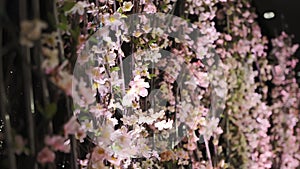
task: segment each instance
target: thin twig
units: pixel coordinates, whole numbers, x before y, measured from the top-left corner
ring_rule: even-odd
[[[58,36],[59,46],[59,50],[61,58],[63,55],[64,57],[64,51],[63,42],[61,36],[62,36],[61,31],[58,27],[57,30]],[[57,9],[56,2],[58,0],[53,0],[53,7],[54,17],[56,25],[58,25],[59,22]]]
[[[123,62],[122,57],[119,53],[119,52],[118,50],[118,55],[117,53],[118,57],[120,66],[121,77],[122,81],[122,94],[124,97],[126,93],[125,88],[125,82],[124,73]],[[120,46],[118,47],[122,46],[120,44],[120,38],[121,37],[117,36],[117,44]],[[116,12],[116,2],[117,4],[116,0],[114,2],[114,12]],[[117,33],[119,30],[117,25],[116,30]],[[124,115],[126,115],[126,108],[124,111]],[[117,49],[119,50],[120,50],[121,49]]]
[[[212,162],[211,155],[209,148],[208,141],[205,135],[203,135],[203,137],[206,149],[207,155],[209,162],[210,167],[213,168]]]

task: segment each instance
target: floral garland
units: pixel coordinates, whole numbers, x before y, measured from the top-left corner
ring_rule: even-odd
[[[273,144],[274,150],[276,157],[274,161],[274,167],[279,168],[296,168],[299,166],[300,156],[298,149],[300,148],[299,135],[299,123],[298,119],[299,115],[299,87],[296,81],[295,74],[294,70],[299,59],[294,58],[293,55],[297,49],[299,45],[291,45],[291,38],[287,34],[283,32],[280,36],[272,40],[273,49],[271,52],[271,57],[276,61],[275,65],[272,70],[273,74],[272,82],[275,86],[272,90],[272,112],[273,110],[272,120],[273,126],[271,132],[272,132],[272,136],[271,140]]]
[[[92,88],[85,82],[81,79],[73,80],[74,86],[78,89],[78,93],[72,93],[73,100],[76,105],[75,115],[84,120],[79,124],[73,117],[64,127],[65,139],[70,134],[74,134],[79,141],[83,143],[88,133],[92,133],[93,136],[97,136],[96,142],[100,143],[95,147],[93,152],[87,154],[87,158],[91,160],[87,163],[94,168],[104,167],[104,161],[107,160],[113,165],[126,167],[139,164],[130,164],[131,159],[129,155],[133,156],[136,152],[131,150],[135,149],[148,159],[150,155],[156,157],[150,160],[156,161],[157,157],[163,162],[178,160],[178,165],[188,165],[193,151],[200,153],[196,148],[196,143],[198,138],[193,132],[199,124],[203,128],[199,131],[209,137],[215,132],[205,130],[206,126],[215,126],[209,130],[217,128],[218,119],[208,123],[205,118],[206,108],[202,106],[189,110],[197,114],[190,114],[184,118],[184,114],[179,116],[189,127],[190,135],[185,142],[186,143],[171,151],[169,150],[161,153],[159,157],[155,152],[150,152],[141,134],[148,135],[148,133],[142,125],[146,124],[151,125],[159,131],[166,129],[174,122],[168,120],[164,115],[167,109],[170,113],[176,109],[189,109],[189,99],[182,104],[174,105],[177,98],[171,95],[172,91],[172,84],[179,74],[180,68],[172,65],[167,67],[168,71],[173,72],[171,77],[167,74],[163,77],[166,82],[161,82],[161,91],[165,91],[162,96],[165,99],[170,103],[170,106],[157,112],[148,117],[140,107],[140,97],[144,97],[148,95],[147,90],[150,86],[146,79],[151,80],[151,76],[157,76],[157,74],[148,72],[147,67],[136,63],[135,68],[132,73],[133,79],[129,84],[128,90],[122,82],[123,77],[119,75],[117,64],[119,57],[125,57],[120,45],[125,41],[130,41],[129,37],[123,37],[115,42],[110,39],[104,39],[108,48],[101,49],[94,45],[89,53],[85,51],[85,45],[78,40],[79,44],[76,53],[80,53],[78,60],[81,65],[89,62],[88,55],[96,55],[103,52],[107,54],[105,66],[92,68],[87,74],[92,77],[94,83]],[[62,4],[58,4],[63,9],[66,16],[80,16],[80,22],[89,25],[88,29],[96,32],[95,25],[108,26],[118,34],[125,30],[114,29],[114,26],[119,25],[118,20],[134,9],[134,5],[131,1],[116,4],[120,7],[116,8],[115,2],[107,1],[96,4],[80,1],[75,4],[71,3]],[[50,47],[59,48],[55,44],[62,43],[55,40],[49,41],[54,43],[48,45],[44,48],[46,59],[42,65],[48,75],[53,76],[52,81],[65,91],[67,95],[71,95],[70,86],[70,81],[71,75],[67,69],[68,61],[61,63],[58,59],[58,53],[53,50],[46,50]],[[196,24],[205,36],[198,40],[206,44],[201,46],[196,46],[197,50],[202,53],[215,46],[213,44],[218,36],[212,21],[216,9],[214,6],[216,2],[206,2],[201,4],[188,3],[189,9],[193,8],[198,11],[204,7],[208,9],[206,13],[211,15],[208,21],[201,16]],[[152,41],[149,47],[150,50],[155,50],[172,45],[165,43],[163,38],[165,35],[159,33],[159,30],[153,30],[160,36],[152,35],[152,40],[139,32],[135,32],[134,36],[136,53],[141,53],[145,43]],[[171,1],[165,1],[158,4],[154,4],[150,2],[140,2],[137,6],[144,6],[143,12],[148,13],[152,13],[160,11],[166,12],[177,4]],[[113,110],[119,109],[124,110],[124,106],[133,108],[136,113],[130,116],[124,116],[121,120],[124,126],[119,129],[114,129],[119,122],[114,116]],[[92,105],[97,100],[94,96],[98,91],[101,98],[107,95],[112,91],[116,94],[125,93],[123,100],[119,102],[112,97],[112,101],[105,105],[105,101]],[[190,62],[192,51],[183,46],[172,52],[184,61]],[[84,110],[90,112],[95,119],[105,117],[105,126],[101,128],[94,128],[97,122],[91,119],[86,116],[82,116]],[[202,79],[206,76],[205,72],[201,73],[201,69],[197,68],[194,63],[188,66],[195,72],[200,71],[197,78]],[[65,28],[67,26],[61,24],[63,34],[79,34]],[[93,17],[97,23],[93,26],[93,23],[85,23],[87,17]],[[203,160],[202,164],[192,159],[195,163],[194,165],[207,165]],[[145,24],[142,31],[147,34],[149,31]],[[196,83],[205,87],[203,80]],[[108,72],[106,69],[114,70],[108,73],[108,77],[103,74]],[[122,88],[113,88],[111,87],[119,84]],[[202,98],[201,93],[207,93],[203,91],[196,96]],[[45,148],[41,153],[48,152],[49,149]],[[135,61],[139,61],[141,58],[134,57]],[[130,126],[134,129],[129,130],[125,126]],[[53,34],[47,38],[54,38]],[[79,37],[88,37],[83,34]],[[73,6],[72,9],[65,6]],[[157,10],[157,6],[163,7]],[[202,113],[199,114],[199,107]],[[176,61],[172,64],[178,64]],[[153,112],[150,108],[148,111]],[[158,118],[162,120],[157,121]],[[179,153],[178,157],[175,155]],[[144,163],[138,165],[144,165]]]
[[[295,168],[299,166],[300,156],[298,152],[300,141],[298,115],[299,117],[299,88],[295,79],[293,70],[298,60],[292,57],[298,46],[292,46],[290,38],[284,33],[272,41],[273,49],[269,58],[266,51],[268,41],[261,35],[261,31],[256,21],[256,15],[250,5],[250,1],[217,0],[209,1],[185,1],[183,5],[178,1],[171,0],[155,1],[124,1],[100,0],[95,2],[81,1],[60,1],[55,4],[56,22],[57,30],[49,33],[41,33],[47,24],[38,20],[26,21],[21,24],[21,44],[32,47],[33,42],[41,38],[44,59],[41,66],[50,80],[68,96],[72,96],[74,103],[74,116],[63,126],[63,135],[48,134],[44,140],[44,146],[37,155],[38,162],[43,165],[55,161],[56,152],[70,153],[71,147],[70,134],[74,136],[83,145],[88,142],[92,144],[91,150],[76,159],[82,168],[175,168],[182,167],[205,168]],[[192,19],[193,25],[204,35],[195,41],[189,32],[190,28],[180,19],[171,20],[174,26],[169,29],[177,32],[180,25],[187,35],[182,39],[168,39],[167,32],[149,25],[147,17],[140,17],[141,23],[131,37],[126,35],[132,27],[119,21],[135,13],[154,14],[158,12],[177,15],[187,20]],[[226,96],[226,104],[217,105],[225,109],[222,119],[209,117],[209,98],[213,95],[221,98]],[[210,57],[210,50],[215,48],[222,60],[217,69],[207,71],[202,61],[204,57]],[[150,109],[146,99],[153,96],[148,92],[155,87],[161,91],[155,100],[165,100],[166,106],[160,106],[155,102],[149,103],[156,106]],[[130,54],[132,59],[128,85],[125,84],[124,68],[122,63]],[[105,47],[86,42],[99,29]],[[181,99],[175,84],[177,78],[183,78],[188,91],[181,90],[181,97],[190,99]],[[29,151],[23,148],[26,142],[16,135],[17,153]],[[183,63],[196,78],[183,77],[180,71]],[[88,66],[82,77],[73,77],[77,73],[71,71],[77,67]],[[175,57],[167,60],[157,51],[168,49]],[[174,127],[179,127],[182,121],[187,129],[180,129],[185,132],[180,134],[176,131],[167,132]],[[167,73],[163,73],[159,70],[148,69],[151,64],[164,69]],[[157,150],[153,150],[148,141],[149,136],[153,138]],[[168,140],[180,135],[187,135],[177,142]],[[268,80],[273,82],[274,89],[267,85]],[[113,32],[116,38],[108,37]],[[271,96],[271,104],[267,103]],[[90,77],[87,81],[83,76]],[[127,45],[125,50],[122,45]],[[199,143],[203,140],[204,144]]]
[[[224,25],[225,29],[221,39],[217,41],[219,47],[217,50],[224,59],[224,62],[228,69],[226,73],[229,93],[226,104],[226,120],[226,131],[223,137],[225,141],[223,148],[229,157],[227,161],[229,166],[235,168],[271,168],[272,163],[271,158],[273,157],[272,148],[270,142],[270,136],[268,136],[268,128],[270,127],[269,118],[272,113],[270,107],[266,105],[266,100],[263,96],[267,93],[264,82],[269,79],[270,66],[267,63],[265,50],[267,41],[260,33],[260,29],[255,20],[256,16],[250,7],[250,3],[246,1],[230,1],[223,4],[223,8],[219,10],[217,16],[220,21],[226,20],[226,22],[220,22],[219,25]],[[264,92],[257,92],[257,88],[264,88]],[[260,79],[257,83],[255,78]],[[252,66],[256,63],[256,68]]]

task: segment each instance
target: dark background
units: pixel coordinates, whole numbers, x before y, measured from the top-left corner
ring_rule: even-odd
[[[273,37],[279,34],[280,34],[281,31],[285,31],[289,34],[294,34],[295,36],[294,42],[300,43],[300,1],[296,0],[254,0],[254,6],[256,7],[258,15],[259,15],[259,21],[261,25],[263,33],[270,37]],[[263,13],[271,11],[275,13],[275,17],[271,19],[264,19],[263,17]]]
[[[253,5],[256,9],[256,12],[258,16],[257,20],[261,26],[262,34],[268,37],[269,40],[276,37],[281,34],[282,31],[285,31],[289,35],[293,35],[293,43],[296,43],[300,45],[300,0],[253,0]],[[300,63],[298,63],[295,71],[298,84],[300,84]],[[263,16],[265,12],[274,12],[275,17],[271,19],[265,19]],[[300,46],[295,54],[300,59]],[[269,50],[273,49],[272,48],[271,43],[269,43]]]

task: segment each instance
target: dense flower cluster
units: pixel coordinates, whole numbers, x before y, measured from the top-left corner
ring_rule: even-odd
[[[273,49],[268,58],[266,52],[268,40],[262,34],[249,0],[188,0],[184,1],[166,0],[159,1],[143,0],[139,1],[111,0],[75,1],[60,1],[55,4],[59,12],[56,25],[58,29],[50,33],[40,33],[47,25],[40,21],[24,21],[21,26],[21,44],[30,47],[41,38],[43,60],[41,67],[50,80],[68,96],[73,97],[74,109],[74,116],[63,125],[63,135],[51,134],[45,136],[43,146],[37,155],[37,161],[41,164],[53,163],[58,152],[63,153],[71,152],[71,138],[74,137],[82,147],[88,146],[87,151],[76,160],[82,169],[115,168],[182,168],[186,167],[196,169],[219,168],[297,168],[300,164],[300,157],[299,101],[300,93],[295,78],[294,69],[298,60],[292,57],[298,46],[292,45],[290,37],[284,33],[271,41]],[[24,151],[25,141],[16,136],[17,147],[16,154]],[[268,86],[266,82],[271,82],[275,87]],[[192,20],[191,24],[185,20]]]
[[[225,64],[228,68],[226,74],[228,77],[228,88],[229,92],[226,103],[226,114],[227,118],[225,134],[223,138],[228,141],[225,149],[226,153],[230,153],[231,158],[228,162],[235,168],[271,168],[272,164],[273,153],[268,132],[270,125],[269,118],[272,113],[271,108],[267,105],[265,96],[267,92],[265,82],[270,79],[270,66],[267,61],[265,52],[267,40],[260,34],[260,28],[254,20],[256,16],[252,11],[249,2],[241,1],[234,2],[225,3],[223,8],[218,11],[218,17],[222,22],[221,18],[226,19],[225,23],[220,22],[219,24],[226,24],[222,38],[217,41],[219,47],[217,50],[224,59]],[[264,91],[259,91],[258,88],[263,88]],[[255,78],[259,79],[257,82]]]
[[[271,51],[271,55],[276,61],[272,71],[273,73],[273,77],[272,81],[275,86],[272,90],[272,108],[273,112],[272,119],[273,124],[272,133],[272,141],[276,155],[274,167],[286,169],[291,168],[297,168],[300,164],[300,155],[299,151],[300,145],[299,134],[299,100],[300,92],[298,84],[296,82],[295,74],[294,70],[299,59],[294,58],[293,55],[297,49],[298,45],[291,45],[291,39],[288,35],[283,32],[280,36],[272,40],[273,50]]]

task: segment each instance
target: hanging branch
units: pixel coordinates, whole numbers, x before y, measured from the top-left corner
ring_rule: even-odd
[[[78,169],[77,161],[78,157],[77,150],[77,145],[76,140],[74,136],[75,135],[71,135],[70,137],[71,151],[71,168],[74,169]],[[67,95],[66,97],[66,101],[67,111],[68,117],[72,117],[73,114],[71,108],[71,101],[69,97]]]
[[[41,65],[43,59],[41,53],[41,44],[40,40],[38,40],[33,48],[33,59],[35,60],[37,67],[39,80],[41,81],[42,97],[42,102],[43,106],[45,106],[49,104],[49,94],[46,77],[41,68],[42,63]],[[33,0],[32,4],[33,12],[33,18],[39,20],[40,18],[40,4],[39,0]],[[48,125],[48,134],[52,134],[53,132],[53,124],[51,120],[50,120],[47,125]],[[56,164],[52,163],[48,165],[49,169],[55,169],[55,165]],[[38,148],[38,145],[37,146]]]
[[[33,59],[35,59],[37,67],[38,73],[39,71],[38,75],[41,81],[42,95],[42,101],[44,106],[48,104],[49,104],[49,92],[48,90],[46,78],[41,68],[41,63],[43,59],[41,53],[41,42],[38,40],[36,44],[33,49]],[[39,21],[40,17],[39,0],[33,0],[33,15],[34,19],[38,19]],[[49,125],[49,132],[52,133],[52,123],[50,120]]]
[[[30,50],[28,47],[22,46],[21,49],[22,57],[21,55],[22,63],[22,68],[24,83],[24,92],[25,112],[27,117],[28,127],[28,131],[29,145],[31,152],[32,156],[35,157],[36,150],[35,147],[35,133],[34,128],[35,130],[33,115],[35,113],[35,109],[33,92],[31,68],[30,66],[31,62]],[[26,12],[27,6],[27,1],[20,1],[19,4],[19,18],[21,22],[25,20],[26,20],[27,16],[27,10]],[[37,169],[37,165],[35,161],[34,162],[34,167],[31,168]]]
[[[125,87],[125,78],[124,74],[123,61],[122,56],[119,52],[118,50],[117,56],[119,60],[120,68],[122,83],[122,96],[125,96],[126,92]],[[119,51],[121,47],[119,46],[121,46],[120,42],[120,38],[121,37],[117,36],[117,42],[119,49],[118,49]],[[114,11],[115,13],[117,9],[116,6],[116,2],[117,4],[116,0],[114,2]],[[125,116],[127,112],[127,111],[125,108],[124,113]],[[119,30],[119,29],[117,26],[116,32],[120,31]]]
[[[33,58],[36,59],[38,68],[39,73],[40,72],[42,72],[40,65],[41,65],[41,61],[43,60],[40,53],[41,51],[40,52],[41,44],[39,40],[35,46],[34,45],[33,54]],[[49,93],[47,89],[47,84],[46,79],[43,73],[40,73],[42,84],[42,88],[43,102],[44,104],[48,104],[49,102],[49,98],[48,100],[49,94]],[[40,4],[39,0],[33,0],[33,15],[34,19],[40,19],[40,10],[39,8]]]
[[[62,38],[61,39],[62,34],[60,29],[58,27],[57,30],[56,30],[58,34],[59,48],[59,52],[60,56],[64,56],[64,50]],[[59,21],[58,17],[59,15],[57,11],[56,1],[58,0],[53,0],[53,9],[55,24],[58,25]]]
[[[78,157],[77,151],[78,149],[77,143],[74,135],[70,135],[69,137],[70,141],[71,151],[71,156],[70,160],[71,166],[72,169],[78,169],[77,161]],[[66,103],[67,113],[67,117],[70,118],[73,116],[71,99],[70,97],[66,95],[65,97]],[[71,52],[71,56],[74,56],[75,61],[77,58],[77,53],[76,48],[78,44],[78,40],[76,38],[72,38],[72,42],[71,46],[72,46]],[[61,37],[61,33],[59,29],[57,29],[58,33],[59,43],[60,43],[59,48],[59,53],[61,58],[64,57],[64,51],[63,42]],[[77,14],[75,14],[73,19],[71,23],[71,29],[76,30],[78,26],[79,15]],[[57,8],[56,4],[56,0],[52,2],[54,3],[53,4],[55,20],[56,24],[60,23],[59,22]],[[71,63],[72,61],[73,57],[72,59],[71,57]]]

